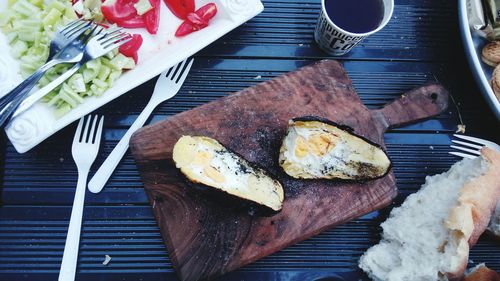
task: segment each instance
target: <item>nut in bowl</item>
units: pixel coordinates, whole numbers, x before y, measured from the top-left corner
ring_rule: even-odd
[[[485,45],[482,49],[482,53],[481,58],[484,63],[490,66],[494,67],[494,69],[490,82],[492,88],[494,93],[498,100],[500,100],[500,69],[498,66],[500,63],[500,41],[494,41]]]

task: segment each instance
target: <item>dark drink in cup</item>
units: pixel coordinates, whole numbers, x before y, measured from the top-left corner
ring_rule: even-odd
[[[343,55],[349,51],[365,37],[376,32],[384,27],[388,22],[392,15],[394,4],[393,0],[322,0],[322,8],[314,36],[316,41],[321,49],[331,55]]]

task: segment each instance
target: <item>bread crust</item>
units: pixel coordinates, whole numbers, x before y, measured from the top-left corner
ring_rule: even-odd
[[[467,274],[463,280],[464,281],[500,281],[500,274],[490,269],[483,264],[481,264],[481,265],[475,268],[474,269],[471,273]]]
[[[497,180],[500,178],[500,153],[488,148],[483,148],[480,152],[488,164],[487,171],[483,174],[466,183],[461,190],[458,200],[458,205],[452,209],[445,226],[454,233],[458,247],[457,253],[459,257],[460,262],[452,272],[445,273],[449,280],[459,280],[462,278],[468,262],[469,249],[475,244],[488,225],[492,214],[500,197],[500,181]]]

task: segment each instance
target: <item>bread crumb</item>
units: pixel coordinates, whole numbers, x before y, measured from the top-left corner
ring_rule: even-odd
[[[108,265],[112,258],[108,255],[105,255],[105,259],[102,264],[105,266]]]
[[[455,133],[460,133],[464,134],[465,132],[465,128],[467,127],[463,124],[459,124],[458,126],[457,124],[457,129]]]

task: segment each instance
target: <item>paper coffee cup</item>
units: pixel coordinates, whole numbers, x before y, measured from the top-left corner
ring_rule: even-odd
[[[352,48],[366,37],[382,29],[389,21],[392,16],[394,7],[394,0],[383,0],[384,8],[384,14],[380,25],[374,30],[364,33],[355,33],[347,31],[337,26],[330,18],[327,13],[325,5],[325,0],[322,0],[322,6],[320,14],[314,34],[315,40],[321,49],[330,55],[335,56],[343,55],[350,51]]]

